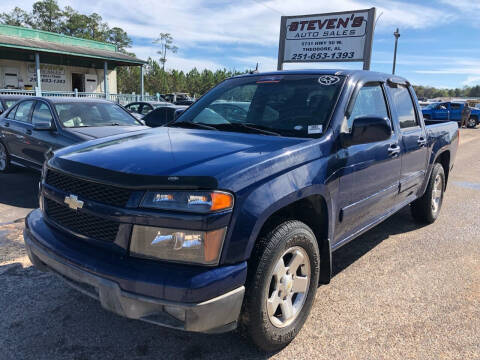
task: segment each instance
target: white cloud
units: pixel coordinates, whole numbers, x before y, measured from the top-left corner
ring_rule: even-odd
[[[480,76],[468,76],[466,80],[462,82],[462,85],[467,86],[477,85],[480,84]]]
[[[454,20],[454,16],[451,11],[397,0],[370,1],[366,0],[339,0],[327,2],[323,1],[299,0],[292,1],[278,0],[243,0],[239,1],[201,0],[145,0],[136,2],[113,0],[58,0],[61,7],[68,5],[84,13],[98,12],[111,26],[123,27],[131,36],[153,39],[161,32],[171,32],[180,46],[187,47],[199,43],[225,43],[237,45],[246,44],[258,44],[266,46],[276,46],[279,30],[280,14],[286,15],[331,12],[346,10],[377,7],[377,16],[382,13],[377,25],[377,31],[391,31],[393,26],[416,29],[432,27]],[[0,11],[8,11],[16,5],[25,8],[31,8],[32,0],[22,0],[21,4],[13,4],[5,1],[0,4]]]

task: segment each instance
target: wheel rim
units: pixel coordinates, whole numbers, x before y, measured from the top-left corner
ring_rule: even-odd
[[[1,171],[5,170],[7,162],[7,156],[6,151],[3,145],[1,143],[0,146],[0,171]]]
[[[438,175],[435,177],[432,194],[432,211],[434,214],[437,213],[441,205],[442,198],[443,192],[443,182],[442,178],[440,174],[436,174]]]
[[[270,281],[266,299],[267,312],[270,320],[273,325],[280,328],[285,327],[292,323],[298,316],[302,309],[307,297],[310,283],[311,271],[310,260],[305,250],[301,247],[295,246],[287,250],[278,260],[270,277]]]
[[[471,127],[472,127],[476,126],[476,122],[475,119],[471,118],[469,120],[469,124],[467,124]]]

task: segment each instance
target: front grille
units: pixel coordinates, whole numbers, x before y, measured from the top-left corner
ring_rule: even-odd
[[[125,207],[131,194],[130,190],[83,180],[56,171],[48,170],[45,183],[66,193],[76,195],[81,198],[119,207]]]
[[[84,213],[72,210],[68,207],[60,204],[45,197],[45,204],[44,202],[47,217],[64,228],[78,234],[94,239],[109,242],[114,242],[119,228],[119,223],[117,223]]]

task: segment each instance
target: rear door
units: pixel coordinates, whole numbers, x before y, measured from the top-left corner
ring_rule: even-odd
[[[401,170],[399,200],[401,202],[414,195],[419,189],[426,175],[427,159],[428,154],[426,133],[422,123],[419,120],[418,110],[414,100],[412,89],[406,85],[398,84],[391,84],[389,90],[396,118],[397,118],[400,128],[402,149],[403,148],[401,159]]]
[[[10,134],[8,142],[8,146],[12,159],[24,164],[29,165],[29,159],[30,143],[28,136],[32,133],[31,116],[32,111],[35,100],[27,100],[19,103],[14,110],[14,116],[13,112],[9,113],[9,130]]]
[[[462,110],[464,105],[459,103],[450,103],[450,113],[449,120],[452,121],[457,121],[457,122],[461,121],[462,115]]]
[[[399,136],[392,123],[392,134],[390,138],[384,141],[362,144],[352,145],[342,150],[338,155],[346,160],[339,186],[340,196],[340,214],[336,226],[336,242],[342,242],[348,239],[363,228],[374,222],[383,216],[394,206],[398,192],[401,166]],[[384,84],[380,83],[368,83],[360,89],[354,103],[351,113],[346,120],[350,132],[355,118],[365,116],[372,116],[392,119],[386,100]]]

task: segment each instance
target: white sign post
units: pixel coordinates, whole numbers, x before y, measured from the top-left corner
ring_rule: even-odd
[[[283,63],[310,62],[363,62],[363,70],[369,70],[371,55],[375,16],[375,8],[370,9],[312,15],[290,16],[281,16],[281,23],[279,44],[278,63],[277,70],[283,70]]]

